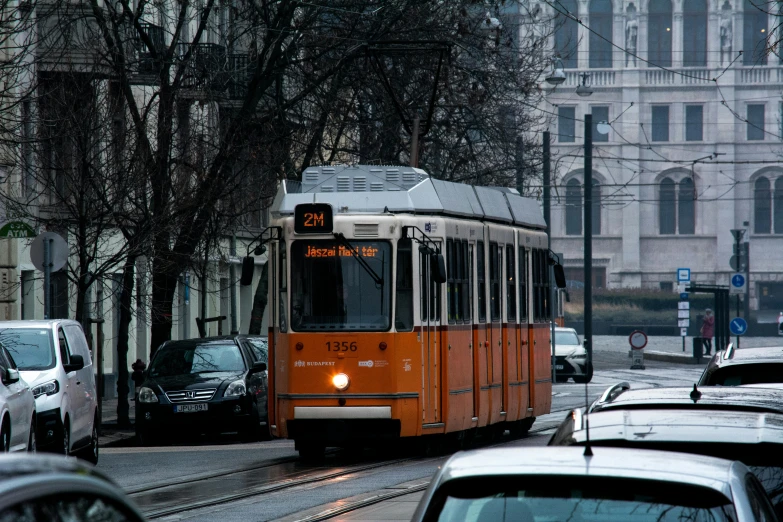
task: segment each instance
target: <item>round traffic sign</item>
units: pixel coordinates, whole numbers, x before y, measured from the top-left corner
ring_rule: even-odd
[[[741,274],[734,274],[731,279],[731,285],[737,288],[741,288],[745,286],[745,276]]]
[[[58,234],[53,232],[43,232],[36,237],[31,244],[30,249],[30,256],[32,264],[40,271],[44,271],[44,241],[50,240],[50,255],[51,271],[54,272],[63,268],[67,261],[69,253],[68,243]]]
[[[642,349],[647,345],[648,339],[645,333],[641,331],[637,330],[632,332],[629,337],[629,343],[633,349]]]
[[[731,334],[736,335],[744,335],[747,331],[748,326],[746,320],[740,317],[736,317],[730,321],[730,330]]]

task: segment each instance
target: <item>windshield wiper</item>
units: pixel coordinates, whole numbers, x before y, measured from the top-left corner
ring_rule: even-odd
[[[373,280],[376,285],[383,286],[383,278],[378,275],[361,256],[359,250],[348,241],[342,233],[335,233],[334,237],[353,253],[353,256],[362,267]]]

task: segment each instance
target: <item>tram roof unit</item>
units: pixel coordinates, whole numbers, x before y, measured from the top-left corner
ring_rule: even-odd
[[[539,203],[533,199],[520,196],[515,189],[477,186],[434,179],[421,169],[403,166],[341,165],[306,168],[301,182],[289,180],[283,182],[271,208],[272,213],[278,215],[293,215],[295,205],[309,203],[327,203],[332,205],[336,214],[359,213],[380,214],[387,210],[393,213],[438,214],[520,225],[540,229],[547,229]]]

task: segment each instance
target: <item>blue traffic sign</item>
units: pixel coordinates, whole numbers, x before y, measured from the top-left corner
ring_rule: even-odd
[[[736,335],[743,335],[747,330],[748,326],[746,320],[740,317],[736,317],[730,321],[730,330],[731,334]]]
[[[688,300],[689,298],[689,293],[685,292],[681,293],[680,294],[680,299],[683,300]]]
[[[733,286],[737,288],[741,288],[745,286],[745,276],[741,274],[736,274],[732,276],[731,281],[732,286]]]
[[[691,274],[690,268],[678,268],[677,271],[677,278],[678,282],[682,283],[683,282],[690,282],[690,278]]]

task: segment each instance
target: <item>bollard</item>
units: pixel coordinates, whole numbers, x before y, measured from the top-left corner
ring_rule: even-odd
[[[693,337],[693,345],[692,343],[693,356],[696,361],[700,363],[703,356],[703,339],[700,337]]]

